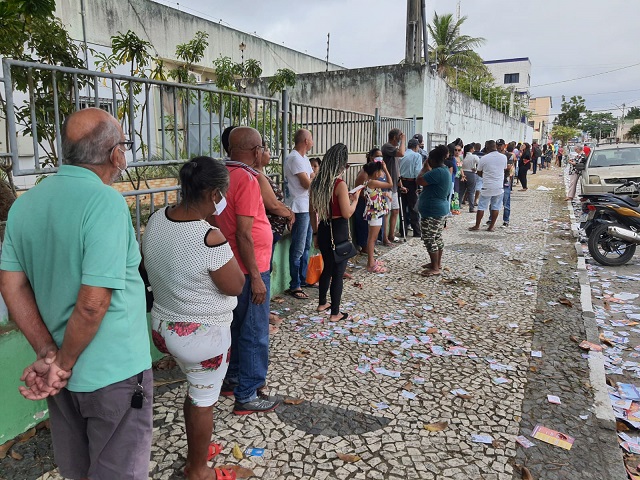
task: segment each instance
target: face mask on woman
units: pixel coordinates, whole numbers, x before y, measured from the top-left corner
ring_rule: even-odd
[[[213,215],[219,215],[223,212],[227,205],[227,202],[225,196],[220,193],[221,198],[220,202],[214,202],[214,210],[215,208]]]

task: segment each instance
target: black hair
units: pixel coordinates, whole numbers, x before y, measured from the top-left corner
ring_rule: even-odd
[[[322,162],[323,161],[319,158],[321,157],[313,157],[309,159],[310,164],[311,162],[315,162],[320,166]]]
[[[439,145],[429,152],[428,158],[434,165],[439,166],[443,165],[449,150],[449,146]]]
[[[453,143],[451,143],[446,146],[446,147],[449,153],[449,157],[455,157],[455,144]]]
[[[224,163],[207,156],[201,156],[193,159],[183,165],[179,173],[181,188],[182,201],[187,205],[193,204],[199,202],[207,193],[217,189],[222,193],[227,191],[229,184],[229,173]]]
[[[233,125],[233,126],[226,127],[221,136],[221,142],[225,152],[226,152],[227,156],[231,155],[230,154],[229,149],[229,140],[230,134],[233,129],[237,128],[237,126]]]
[[[476,151],[480,151],[482,147],[480,143],[475,143],[475,149]]]
[[[400,136],[401,130],[397,128],[394,128],[389,131],[388,136],[389,141],[391,141]]]
[[[512,152],[514,151],[515,147],[511,141],[507,146],[507,152],[511,153]]]
[[[383,163],[381,162],[374,162],[376,161],[365,164],[363,167],[363,169],[368,176],[370,177],[375,173],[383,169]]]
[[[465,157],[470,151],[473,147],[475,150],[475,145],[472,143],[464,146],[463,153]]]
[[[374,156],[377,151],[381,151],[380,148],[376,147],[374,147],[366,154],[366,158],[368,162],[373,162]]]

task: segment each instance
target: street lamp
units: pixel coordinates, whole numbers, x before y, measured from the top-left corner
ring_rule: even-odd
[[[246,44],[243,42],[241,42],[239,46],[239,48],[241,52],[241,63],[243,64],[244,55],[244,51],[246,48]]]

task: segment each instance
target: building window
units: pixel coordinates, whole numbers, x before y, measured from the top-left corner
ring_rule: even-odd
[[[519,83],[519,73],[510,73],[504,75],[504,84],[508,84]]]

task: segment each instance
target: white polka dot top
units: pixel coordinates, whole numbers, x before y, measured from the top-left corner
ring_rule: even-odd
[[[204,241],[208,233],[213,227],[203,220],[189,221],[173,221],[166,216],[166,207],[159,210],[151,216],[145,230],[142,242],[144,261],[154,298],[152,317],[160,321],[179,322],[191,322],[209,325],[228,326],[232,320],[232,310],[237,306],[237,297],[226,295],[220,292],[209,275],[209,271],[214,271],[225,265],[234,256],[228,242],[209,248]]]

